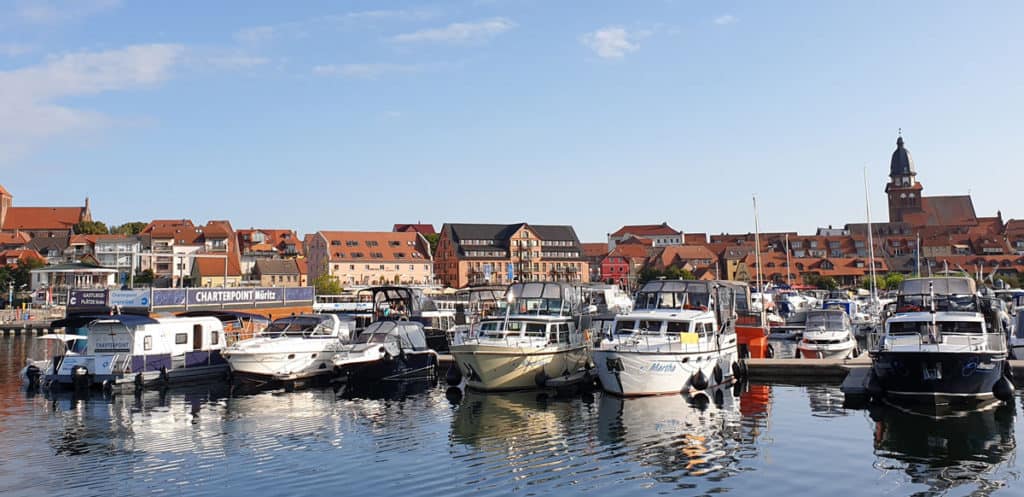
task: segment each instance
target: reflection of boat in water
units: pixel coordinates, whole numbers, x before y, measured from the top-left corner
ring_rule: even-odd
[[[678,476],[701,476],[734,467],[739,463],[740,440],[744,440],[739,399],[734,396],[731,388],[719,388],[700,393],[693,397],[680,395],[633,398],[626,399],[611,395],[602,395],[600,402],[598,437],[607,445],[624,446],[626,457],[636,458],[641,465],[654,465],[661,468],[655,478]]]
[[[573,402],[556,398],[552,400],[546,394],[535,392],[509,392],[484,394],[470,389],[466,389],[453,422],[451,434],[453,442],[485,448],[493,448],[497,451],[508,454],[510,462],[515,462],[514,454],[546,443],[561,444],[568,430],[569,421],[573,414]]]
[[[1003,478],[994,474],[1015,454],[1014,421],[1014,405],[991,401],[981,409],[959,410],[930,406],[929,410],[914,410],[885,404],[872,406],[869,414],[874,422],[874,451],[878,459],[874,466],[885,471],[903,470],[915,483],[929,486],[928,495],[944,495],[956,486],[974,486],[976,490],[959,489],[957,494],[986,495],[1005,485]]]
[[[830,384],[807,384],[806,389],[812,414],[817,417],[839,417],[848,415],[849,411],[844,408],[844,401],[845,397],[838,386]]]

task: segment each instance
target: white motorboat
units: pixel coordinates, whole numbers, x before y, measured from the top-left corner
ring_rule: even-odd
[[[735,375],[734,369],[737,359],[737,336],[735,330],[735,288],[709,281],[651,281],[638,292],[633,313],[617,317],[613,338],[603,340],[593,354],[603,389],[616,395],[633,396],[676,394],[731,382]]]
[[[78,388],[101,386],[107,389],[140,389],[145,387],[206,380],[223,376],[228,368],[221,354],[225,347],[224,329],[221,321],[213,317],[174,317],[153,319],[147,316],[125,314],[109,316],[98,316],[86,326],[87,346],[84,353],[64,356],[56,368],[55,383]]]
[[[247,379],[289,382],[331,375],[333,371],[333,357],[354,340],[355,331],[351,326],[353,321],[343,321],[333,314],[294,315],[276,319],[259,335],[253,338],[237,342],[222,352],[229,364],[233,373]]]
[[[378,321],[363,330],[353,343],[334,355],[332,359],[335,371],[349,382],[400,379],[435,375],[438,362],[438,353],[428,347],[422,323],[411,321]]]
[[[88,336],[74,334],[47,334],[34,338],[26,360],[26,366],[19,372],[19,376],[28,388],[47,387],[56,377],[56,372],[61,361],[67,356],[78,355],[86,351]]]
[[[855,357],[858,353],[857,344],[852,332],[851,320],[845,311],[840,308],[828,308],[817,310],[813,310],[808,313],[802,338],[798,345],[796,353],[798,357],[822,359],[838,359]]]
[[[450,350],[458,369],[450,371],[449,383],[453,382],[460,374],[469,388],[486,391],[518,390],[542,387],[557,387],[583,381],[589,373],[590,345],[579,326],[580,300],[572,286],[564,283],[542,282],[515,283],[507,290],[505,315],[485,318],[464,337],[457,334]]]

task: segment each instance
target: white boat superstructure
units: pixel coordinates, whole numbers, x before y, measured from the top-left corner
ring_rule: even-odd
[[[507,291],[505,315],[485,318],[465,336],[457,335],[450,349],[459,372],[470,388],[486,391],[517,390],[560,385],[582,380],[590,360],[590,348],[579,326],[580,301],[577,293],[568,284],[547,282],[514,283]]]
[[[355,330],[350,328],[352,321],[343,321],[333,314],[315,314],[291,316],[275,320],[259,335],[251,339],[237,342],[222,352],[235,374],[266,381],[296,381],[333,373],[332,357],[355,339]]]
[[[634,312],[617,317],[613,336],[603,340],[593,354],[602,388],[613,394],[624,396],[675,394],[691,390],[703,390],[711,386],[731,382],[734,376],[734,365],[737,360],[737,336],[735,332],[735,290],[729,286],[703,281],[655,281],[648,283],[638,292]]]
[[[857,344],[852,332],[852,324],[848,315],[841,308],[828,308],[817,310],[812,310],[808,314],[802,338],[797,347],[798,357],[822,359],[841,359],[855,357],[857,350]]]
[[[78,355],[85,352],[88,338],[82,335],[72,334],[47,334],[35,338],[26,359],[26,366],[19,372],[19,376],[25,385],[31,388],[48,385],[55,380],[57,369],[64,357]]]

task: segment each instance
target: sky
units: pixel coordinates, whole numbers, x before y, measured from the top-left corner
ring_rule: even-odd
[[[393,223],[450,222],[572,224],[582,241],[600,241],[623,224],[668,223],[685,232],[753,232],[753,195],[757,197],[760,231],[799,231],[866,220],[865,173],[874,221],[887,220],[884,185],[899,128],[914,158],[925,195],[972,194],[978,215],[1024,218],[1019,195],[1024,179],[1020,141],[1024,111],[1024,3],[931,1],[804,2],[479,0],[462,2],[398,1],[258,1],[0,0],[0,183],[13,193],[15,205],[79,205],[89,196],[94,219],[111,224],[159,218],[228,219],[236,227],[389,231]]]

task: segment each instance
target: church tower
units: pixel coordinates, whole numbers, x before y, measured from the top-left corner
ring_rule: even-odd
[[[903,222],[906,214],[922,211],[922,203],[921,194],[923,187],[916,179],[916,172],[913,160],[909,152],[905,147],[901,133],[896,142],[898,148],[893,152],[890,164],[890,180],[885,189],[888,197],[889,213],[889,222]]]
[[[6,219],[7,214],[12,205],[13,197],[1,184],[0,186],[0,230],[2,230]]]

